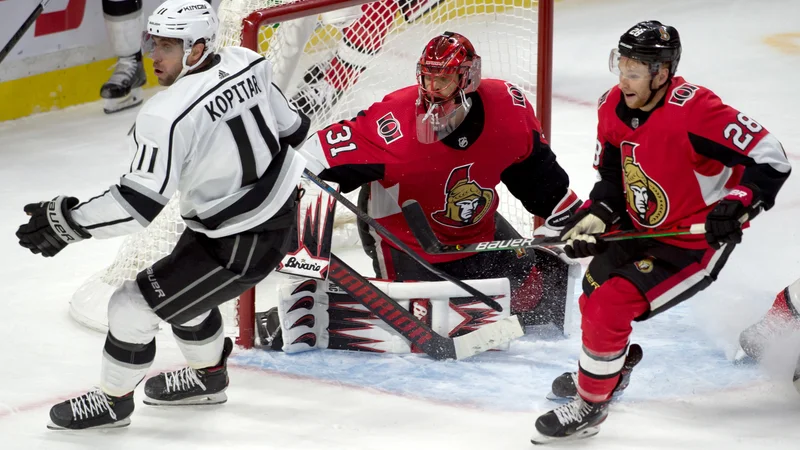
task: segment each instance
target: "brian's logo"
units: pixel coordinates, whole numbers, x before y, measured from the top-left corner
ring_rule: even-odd
[[[378,134],[384,139],[387,145],[403,137],[398,120],[393,115],[391,111],[376,121]]]
[[[441,224],[452,227],[460,227],[467,226],[477,223],[487,214],[494,199],[494,190],[483,188],[474,181],[470,180],[469,171],[472,164],[470,164],[452,169],[445,186],[445,208],[431,214],[432,219]]]
[[[633,155],[633,151],[638,144],[623,141],[622,145],[624,157],[623,164],[624,177],[626,186],[626,198],[629,210],[640,224],[646,227],[658,227],[666,218],[669,211],[669,203],[665,192],[658,183],[648,177],[639,164],[635,162]],[[625,149],[626,145],[630,148]]]

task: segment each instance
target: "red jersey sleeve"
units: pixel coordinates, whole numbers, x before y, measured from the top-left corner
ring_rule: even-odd
[[[749,116],[722,102],[720,98],[708,89],[692,86],[697,89],[696,98],[688,101],[687,122],[688,137],[695,152],[700,156],[718,161],[728,167],[743,166],[744,170],[740,183],[753,189],[757,200],[761,200],[765,209],[769,209],[774,203],[777,193],[789,175],[791,168],[781,144],[766,128]]]
[[[319,173],[320,177],[326,180],[338,183],[344,192],[349,192],[366,183],[382,179],[385,173],[386,166],[398,160],[398,156],[388,148],[387,142],[403,137],[392,133],[400,133],[399,122],[394,117],[387,105],[391,102],[392,93],[381,102],[375,103],[365,111],[361,111],[353,119],[341,121],[316,132],[303,146],[302,151],[311,161],[308,168]]]

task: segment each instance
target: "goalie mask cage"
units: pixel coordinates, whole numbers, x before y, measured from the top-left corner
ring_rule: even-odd
[[[218,12],[220,19],[218,46],[241,45],[257,51],[273,62],[274,81],[294,106],[322,98],[312,116],[311,132],[352,116],[392,91],[415,83],[416,61],[425,44],[433,37],[445,31],[459,32],[469,38],[482,58],[482,78],[498,78],[518,85],[530,100],[535,100],[535,109],[546,137],[550,136],[553,0],[385,0],[372,2],[364,0],[223,0]],[[138,272],[170,253],[185,227],[180,217],[177,202],[174,198],[147,229],[125,238],[113,263],[87,280],[73,295],[70,305],[70,315],[81,324],[100,331],[107,330],[107,304],[112,292],[126,280],[133,280]],[[236,336],[237,344],[249,349],[254,343],[255,288],[221,307],[227,333]],[[533,218],[501,185],[498,189],[501,202],[499,210],[521,234],[532,236]],[[333,245],[354,245],[355,216],[339,206],[335,222],[338,231],[350,226],[349,237]],[[301,209],[316,198],[320,190],[304,180],[307,191]],[[321,94],[315,87],[322,79],[337,88],[335,96]]]

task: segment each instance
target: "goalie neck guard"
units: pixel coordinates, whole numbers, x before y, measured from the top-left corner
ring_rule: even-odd
[[[417,64],[417,79],[419,95],[416,105],[416,127],[418,140],[422,143],[432,143],[443,139],[456,129],[463,120],[470,106],[465,94],[476,91],[480,83],[481,73],[481,58],[477,55],[471,42],[465,37],[457,33],[447,32],[434,38],[427,44]]]

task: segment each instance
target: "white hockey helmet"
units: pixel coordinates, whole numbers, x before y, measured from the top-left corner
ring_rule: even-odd
[[[181,39],[184,44],[183,68],[177,79],[179,79],[189,71],[199,66],[208,56],[214,52],[219,25],[219,20],[216,13],[207,0],[167,0],[157,7],[153,13],[148,19],[144,48],[146,52],[153,49],[152,36]],[[195,43],[201,39],[205,41],[205,50],[200,60],[191,67],[187,65],[187,60]]]

